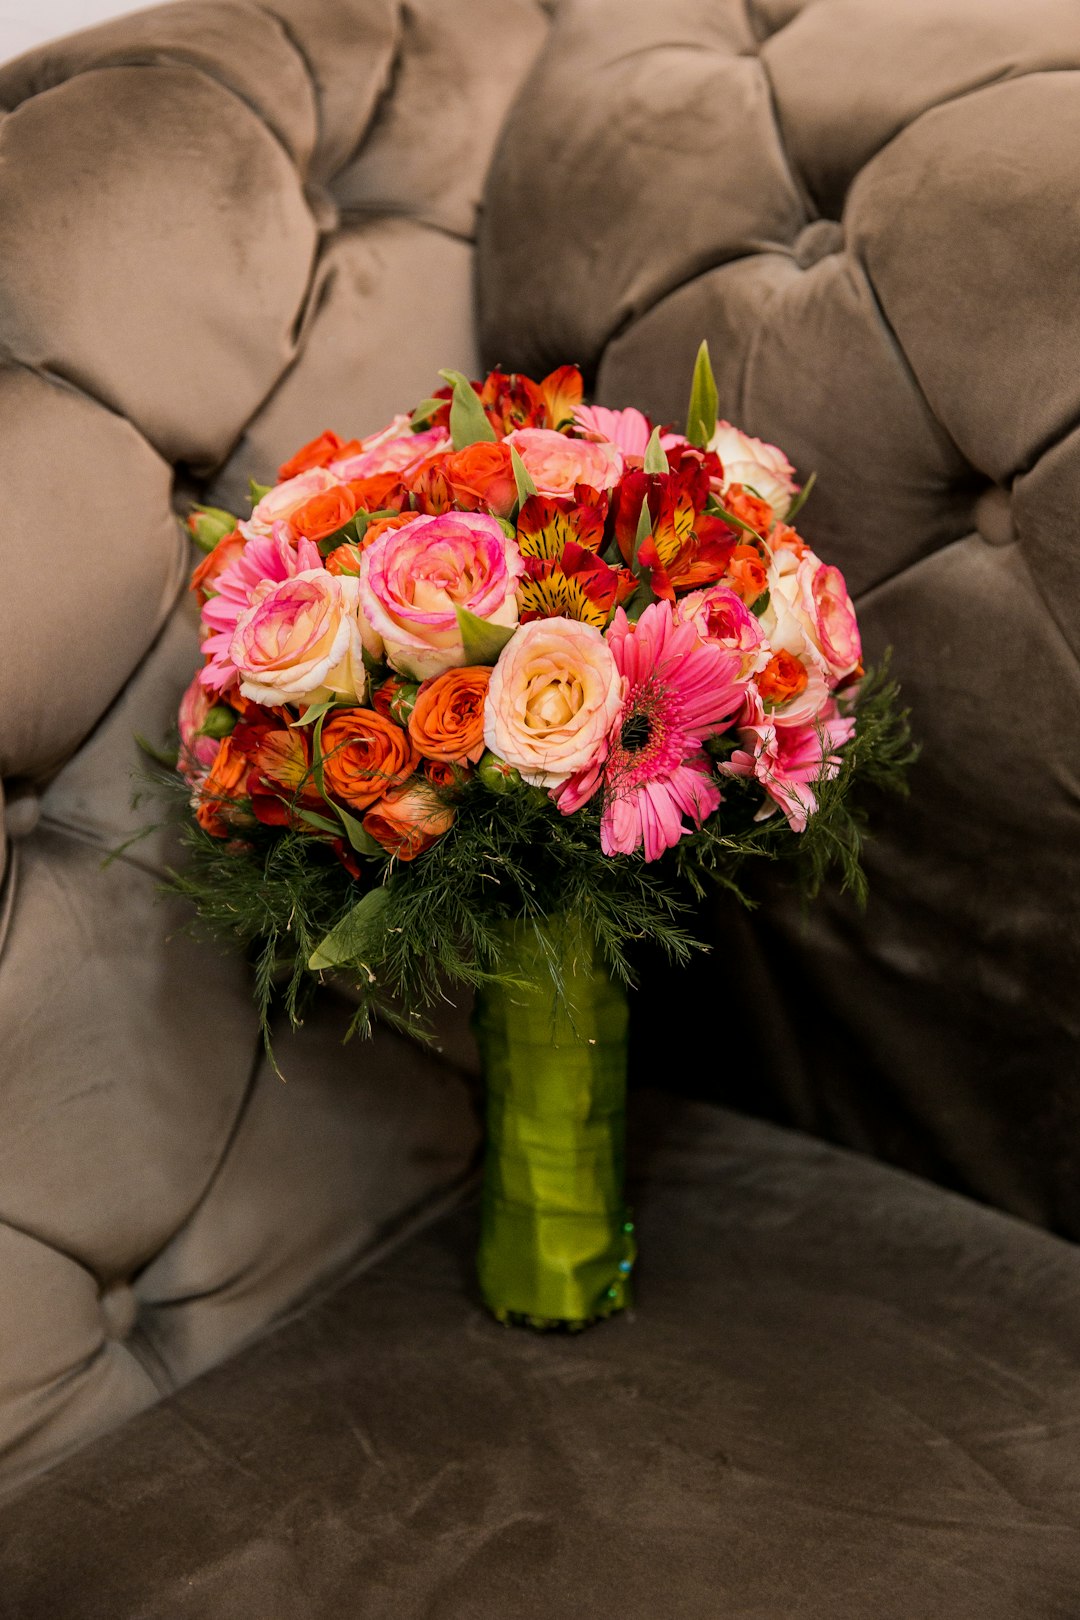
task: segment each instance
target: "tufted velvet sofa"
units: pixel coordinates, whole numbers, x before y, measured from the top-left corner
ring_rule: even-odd
[[[1075,1620],[1080,1607],[1080,1086],[1080,706],[1078,574],[1080,12],[1070,0],[567,0],[181,0],[45,47],[0,69],[0,751],[4,827],[0,982],[0,1620],[528,1619],[553,1615],[830,1620]],[[165,832],[117,849],[147,817],[130,803],[135,734],[162,735],[191,667],[195,639],[177,511],[195,495],[228,505],[322,427],[363,432],[430,388],[436,367],[583,365],[601,399],[676,419],[701,335],[709,336],[725,413],[820,474],[806,529],[850,577],[873,655],[890,646],[924,746],[907,804],[877,807],[866,913],[829,892],[808,918],[767,888],[751,921],[718,904],[701,917],[716,950],[689,978],[649,963],[635,1030],[635,1193],[645,1242],[638,1312],[578,1340],[540,1341],[489,1324],[469,1294],[475,1066],[462,1011],[434,1056],[387,1032],[364,1048],[339,1044],[349,1007],[332,992],[279,1050],[284,1085],[262,1059],[244,965],[191,941],[156,881],[175,853]],[[676,1050],[655,1006],[682,1009]]]

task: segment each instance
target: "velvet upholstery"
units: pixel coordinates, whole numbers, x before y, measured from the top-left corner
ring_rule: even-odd
[[[642,0],[185,0],[52,44],[0,69],[0,761],[4,875],[0,903],[0,1521],[0,1620],[254,1620],[590,1614],[816,1620],[1074,1620],[1079,1586],[1077,1251],[1028,1221],[1080,1236],[1078,674],[1075,144],[1080,44],[1073,0]],[[457,1212],[399,1241],[455,1198],[477,1147],[465,1008],[434,1055],[385,1032],[366,1048],[340,1046],[349,1006],[331,988],[269,1070],[258,1042],[245,964],[186,937],[182,910],[155,892],[175,845],[160,831],[102,863],[148,816],[130,804],[136,733],[161,738],[195,661],[195,626],[177,512],[194,493],[229,504],[323,427],[363,433],[430,389],[437,366],[583,364],[602,398],[677,418],[694,348],[709,336],[726,413],[821,474],[805,532],[849,573],[873,655],[890,642],[924,749],[906,805],[878,810],[867,913],[830,891],[807,920],[770,891],[752,920],[718,905],[703,917],[717,948],[675,983],[649,963],[632,1041],[637,1074],[776,1116],[864,1150],[862,1158],[702,1105],[643,1101],[636,1162],[644,1244],[639,1313],[579,1339],[540,1342],[489,1324],[469,1295],[470,1214]],[[1002,1207],[998,1213],[869,1160],[884,1157]],[[679,1007],[676,1041],[655,1008]]]
[[[274,1335],[52,1472],[0,1511],[2,1620],[357,1620],[547,1620],[552,1615],[691,1620],[1073,1620],[1080,1581],[1080,1471],[1077,1464],[1080,1304],[1075,1251],[1061,1240],[856,1156],[714,1108],[645,1095],[637,1105],[634,1193],[644,1250],[637,1311],[578,1337],[539,1338],[492,1323],[470,1297],[471,1210],[444,1218]]]
[[[278,1042],[284,1082],[263,1061],[245,964],[186,936],[184,907],[159,899],[158,879],[177,851],[163,834],[132,844],[103,870],[102,861],[158,812],[130,802],[141,760],[133,734],[163,741],[197,659],[195,608],[184,586],[191,559],[175,514],[198,492],[241,503],[250,477],[272,478],[281,458],[326,426],[370,432],[406,400],[429,393],[440,364],[476,369],[472,273],[474,219],[499,121],[545,32],[546,17],[530,0],[465,0],[450,22],[440,5],[379,0],[284,0],[280,7],[184,0],[44,47],[0,69],[0,633],[0,768],[4,822],[0,989],[0,1490],[157,1399],[248,1339],[461,1178],[476,1152],[477,1116],[460,1066],[383,1035],[368,1047],[339,1043],[351,1009],[331,993],[299,1035]],[[433,98],[452,110],[453,143],[417,114]],[[490,42],[482,58],[469,45],[473,28]]]
[[[567,0],[502,134],[489,179],[478,261],[483,357],[530,371],[576,357],[608,405],[635,403],[678,422],[697,345],[709,338],[723,415],[784,448],[819,483],[799,522],[812,544],[847,573],[872,661],[890,648],[922,751],[907,803],[875,807],[866,912],[831,891],[805,920],[798,905],[769,894],[742,952],[731,951],[732,917],[718,911],[712,931],[728,1004],[753,1006],[739,1060],[692,1072],[692,1085],[883,1155],[1080,1239],[1080,668],[1080,568],[1075,537],[1080,468],[1075,157],[1080,120],[1080,12],[1072,1],[889,0]],[[681,1003],[700,1012],[696,1041],[709,1043],[714,964]],[[662,1038],[642,1065],[665,1061]]]

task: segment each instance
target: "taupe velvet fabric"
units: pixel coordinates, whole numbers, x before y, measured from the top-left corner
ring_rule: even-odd
[[[748,1006],[739,1051],[692,1063],[683,1083],[757,1107],[936,1176],[1080,1238],[1080,584],[1075,524],[1080,496],[1076,159],[1080,117],[1080,12],[1072,0],[815,0],[567,0],[499,142],[489,182],[478,260],[483,357],[530,370],[577,358],[608,405],[638,404],[679,422],[696,347],[709,338],[724,416],[784,447],[819,483],[799,527],[852,583],[871,659],[890,646],[923,750],[907,804],[873,808],[876,836],[866,852],[872,899],[864,915],[831,892],[809,915],[774,895],[737,950],[728,914],[714,920],[715,958],[679,1002],[700,1014],[686,1044],[714,1050],[710,1010],[719,974],[726,1006]]]
[[[634,1194],[644,1251],[636,1312],[576,1338],[544,1339],[495,1325],[470,1298],[473,1213],[441,1221],[328,1300],[0,1507],[0,1617],[9,1620],[358,1620],[551,1620],[552,1616],[652,1620],[1074,1620],[1080,1581],[1080,1468],[1078,1462],[1080,1291],[1075,1250],[1059,1239],[866,1160],[705,1105],[675,1107],[654,1095],[637,1108]]]
[[[498,123],[544,36],[547,18],[531,0],[463,0],[453,9],[388,0],[283,0],[279,6],[185,0],[47,46],[0,69],[0,758],[4,875],[0,906],[0,1491],[156,1400],[241,1344],[459,1180],[476,1152],[476,1110],[459,1064],[384,1035],[368,1047],[339,1043],[351,1009],[331,995],[296,1037],[278,1040],[284,1083],[263,1062],[245,964],[185,937],[185,909],[157,897],[158,878],[177,850],[162,834],[134,845],[103,870],[103,859],[158,811],[130,803],[140,759],[133,733],[162,741],[197,661],[195,614],[183,586],[191,560],[173,510],[201,491],[241,503],[250,477],[273,478],[279,460],[326,427],[367,432],[435,385],[440,365],[476,369],[471,258],[475,216]]]

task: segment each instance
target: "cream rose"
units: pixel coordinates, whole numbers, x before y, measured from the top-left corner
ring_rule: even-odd
[[[533,620],[519,629],[503,651],[493,671],[486,700],[484,738],[487,748],[520,771],[523,778],[534,785],[556,787],[602,758],[623,701],[625,683],[602,633],[591,625],[561,617]]]
[[[707,447],[720,457],[725,484],[736,483],[749,486],[768,502],[778,519],[784,517],[798,488],[793,467],[779,447],[744,433],[726,421],[720,420]]]
[[[254,590],[249,608],[238,618],[229,653],[239,673],[241,693],[256,702],[271,705],[318,702],[334,695],[359,702],[366,688],[357,578],[331,575],[321,568],[306,570],[280,583],[265,582]]]

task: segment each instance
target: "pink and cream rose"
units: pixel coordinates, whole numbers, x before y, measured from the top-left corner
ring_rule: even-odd
[[[741,653],[741,670],[745,679],[763,669],[771,654],[768,641],[759,621],[733,589],[722,584],[689,593],[677,603],[675,615],[679,622],[692,623],[702,640]]]
[[[548,497],[572,497],[578,483],[599,491],[611,488],[619,481],[625,466],[624,454],[616,445],[575,438],[547,429],[528,428],[516,430],[507,435],[504,442],[516,450],[540,495]]]
[[[238,528],[245,538],[268,537],[273,534],[275,524],[284,522],[316,496],[340,485],[342,481],[325,467],[315,467],[274,486],[256,504],[249,519],[239,521]]]
[[[500,627],[514,627],[518,617],[515,589],[524,567],[518,548],[495,518],[483,513],[451,512],[414,517],[399,527],[385,530],[361,553],[359,578],[360,600],[364,614],[384,643],[387,661],[398,672],[420,681],[467,662],[456,612],[459,607]]]
[[[779,447],[744,433],[726,421],[720,419],[707,448],[718,454],[722,465],[725,484],[736,483],[749,486],[771,506],[778,520],[784,517],[798,488],[793,467]]]
[[[534,620],[521,627],[503,650],[492,674],[486,699],[484,739],[487,748],[519,770],[524,780],[553,789],[605,757],[608,737],[623,702],[625,683],[610,649],[599,629],[576,620],[556,617]]]
[[[363,696],[367,682],[363,661],[364,638],[359,607],[359,581],[353,576],[334,576],[321,568],[306,570],[280,583],[266,582],[254,591],[249,608],[239,617],[229,653],[240,675],[240,692],[255,702],[268,705],[316,703],[335,696],[357,703]]]
[[[451,448],[451,440],[442,428],[434,428],[415,433],[411,430],[409,416],[399,414],[384,429],[364,439],[358,452],[331,463],[331,471],[339,478],[350,481],[393,472],[409,473],[431,456]]]
[[[771,557],[768,572],[769,604],[759,619],[774,651],[787,651],[800,660],[812,675],[817,671],[825,687],[831,689],[861,666],[861,642],[855,613],[840,570],[823,562],[808,548],[801,555],[789,550],[776,551]]]

